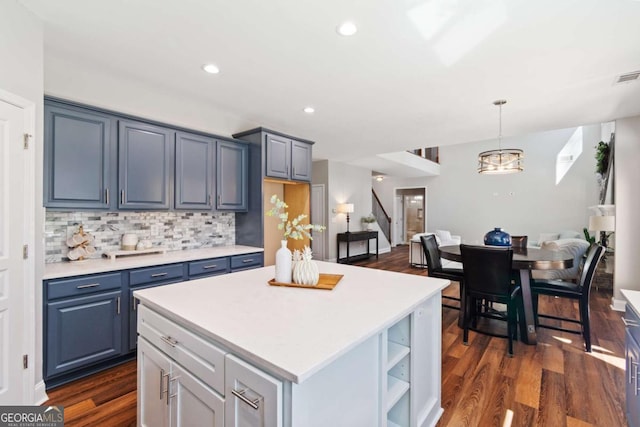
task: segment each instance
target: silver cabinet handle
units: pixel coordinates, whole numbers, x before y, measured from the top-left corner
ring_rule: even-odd
[[[169,374],[164,372],[164,369],[160,369],[160,400],[162,400],[162,395],[166,393],[168,397],[169,395]],[[167,388],[163,390],[162,385],[163,381],[166,377],[167,379]],[[169,403],[169,399],[167,396],[167,406]]]
[[[119,315],[121,312],[121,297],[117,297],[117,314]]]
[[[215,268],[218,266],[215,264],[211,264],[213,265],[208,265],[201,267],[204,269],[210,269]]]
[[[109,205],[109,189],[107,188],[105,188],[105,204],[108,205]]]
[[[132,310],[135,311],[137,310],[137,300],[136,298],[132,296]]]
[[[638,396],[638,363],[636,362],[631,362],[633,366],[634,372],[634,378],[633,376],[634,382],[634,395],[637,396]]]
[[[246,263],[254,262],[254,260],[252,259],[246,259],[241,262]]]
[[[212,203],[212,197],[209,193],[208,198],[208,202],[210,206]]]
[[[173,338],[169,336],[162,336],[159,338],[172,347],[175,347],[178,343],[178,341]]]
[[[247,390],[242,390],[238,391],[232,388],[231,393],[239,399],[256,410],[260,408],[258,404],[260,400],[261,399],[250,400],[245,396],[244,395],[246,391]]]
[[[91,284],[79,285],[78,284],[77,289],[81,289],[94,288],[100,286],[100,284],[98,283],[93,283]]]
[[[627,319],[624,317],[621,318],[621,319],[625,326],[628,327],[640,327],[640,323],[637,322],[633,320]]]
[[[120,204],[123,205],[124,205],[125,193],[123,188],[120,192]]]
[[[166,276],[169,273],[165,272],[163,273],[159,273],[151,274],[152,279],[153,278]]]

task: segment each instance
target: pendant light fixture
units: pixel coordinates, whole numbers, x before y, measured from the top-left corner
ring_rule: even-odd
[[[504,174],[520,172],[524,170],[523,163],[524,154],[522,150],[518,149],[501,149],[502,131],[502,106],[508,101],[504,100],[497,100],[492,103],[499,107],[499,121],[498,150],[491,150],[480,153],[478,159],[478,172],[484,174]]]

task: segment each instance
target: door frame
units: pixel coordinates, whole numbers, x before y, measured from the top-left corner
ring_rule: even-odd
[[[29,361],[28,366],[23,373],[22,404],[29,404],[39,403],[47,397],[41,375],[38,379],[39,384],[36,384],[36,367],[42,365],[42,357],[36,357],[36,340],[38,336],[36,332],[36,292],[39,296],[38,300],[42,302],[42,294],[41,277],[36,278],[35,261],[37,254],[35,243],[36,225],[35,220],[36,180],[35,161],[38,136],[36,132],[36,103],[0,88],[0,101],[13,105],[23,110],[24,118],[24,130],[29,136],[28,147],[25,151],[22,180],[24,184],[22,207],[22,216],[24,217],[23,244],[28,245],[28,258],[23,261],[23,325],[22,354],[27,355]]]
[[[427,230],[427,186],[408,186],[406,187],[394,187],[393,195],[394,197],[394,217],[398,219],[398,209],[396,201],[399,197],[402,201],[403,209],[407,209],[404,202],[405,195],[401,192],[404,190],[418,190],[422,189],[424,193],[423,204],[423,219],[424,223],[423,225],[425,233]],[[402,215],[403,220],[402,229],[402,236],[406,236],[406,212],[403,212]],[[400,242],[397,240],[399,236],[395,236],[393,246],[404,243],[407,244],[411,242]]]
[[[326,221],[326,199],[325,184],[312,184],[311,190],[310,223],[320,225],[327,226]],[[311,242],[313,248],[313,243],[313,242],[320,241],[322,246],[320,253],[316,253],[316,249],[314,247],[313,250],[315,255],[319,257],[315,259],[323,260],[327,260],[327,251],[326,249],[328,245],[327,238],[328,233],[320,232],[313,232],[314,239]],[[320,191],[320,205],[316,206],[314,199],[314,191]],[[316,217],[320,214],[320,218]]]

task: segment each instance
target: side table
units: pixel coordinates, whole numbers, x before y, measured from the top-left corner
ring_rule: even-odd
[[[350,263],[357,260],[368,258],[374,254],[378,259],[378,231],[359,231],[357,232],[352,232],[338,233],[336,241],[337,249],[337,263]],[[366,241],[367,247],[367,253],[350,256],[350,243],[356,241]],[[342,242],[346,243],[346,258],[340,258],[340,243]],[[369,252],[369,241],[375,238],[376,246],[375,254]]]

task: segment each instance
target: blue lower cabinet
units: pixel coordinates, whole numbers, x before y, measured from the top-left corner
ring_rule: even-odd
[[[253,253],[241,255],[231,256],[231,272],[233,272],[250,269],[258,268],[263,266],[263,252]]]
[[[122,353],[122,290],[118,290],[79,297],[64,299],[46,304],[45,356],[45,379],[112,358]]]

